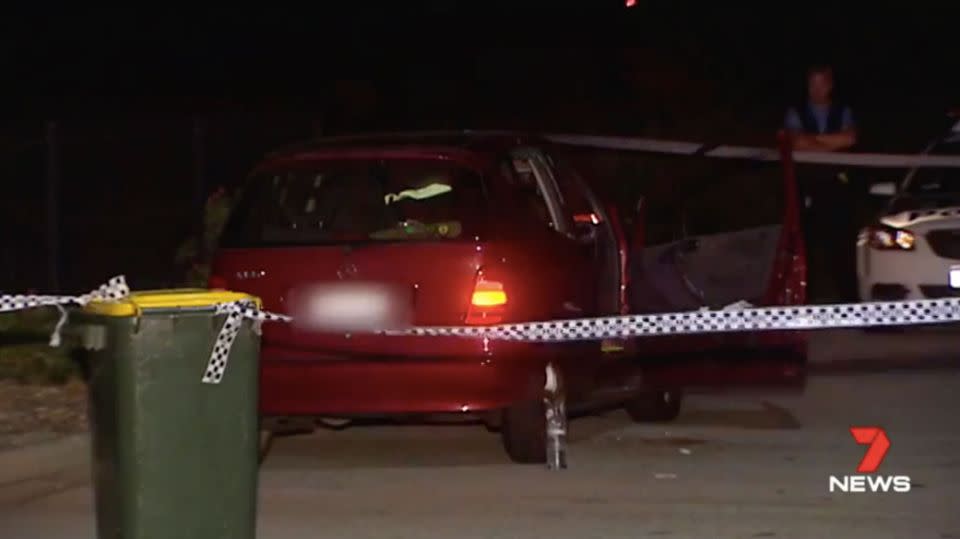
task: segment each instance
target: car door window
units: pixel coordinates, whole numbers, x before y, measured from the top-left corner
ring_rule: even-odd
[[[554,225],[546,202],[538,186],[530,164],[520,159],[507,159],[501,165],[501,173],[507,180],[518,206],[524,214],[531,217],[548,228],[553,229]]]
[[[578,178],[572,167],[564,161],[555,161],[550,155],[546,158],[554,173],[559,192],[560,199],[565,213],[565,218],[572,226],[575,216],[592,214],[596,211],[586,191],[586,187]]]
[[[559,192],[552,173],[546,161],[541,154],[533,150],[518,150],[510,155],[505,175],[510,179],[512,186],[521,199],[521,204],[530,210],[535,217],[553,230],[565,234],[571,229],[559,198]]]

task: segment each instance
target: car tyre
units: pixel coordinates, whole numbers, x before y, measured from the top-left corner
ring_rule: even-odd
[[[542,401],[526,401],[513,405],[503,411],[500,432],[504,448],[513,462],[523,464],[546,463],[546,422],[544,405]]]
[[[674,389],[644,392],[627,402],[624,407],[630,418],[635,422],[667,422],[675,420],[679,414],[682,405],[683,395],[682,391]]]

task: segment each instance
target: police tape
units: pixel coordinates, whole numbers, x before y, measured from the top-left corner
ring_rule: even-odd
[[[82,295],[76,296],[65,295],[61,296],[51,295],[0,295],[0,313],[16,311],[49,306],[56,307],[60,312],[60,317],[51,335],[49,344],[54,347],[59,346],[61,340],[60,333],[68,319],[69,313],[63,308],[68,305],[77,305],[84,306],[94,301],[115,301],[129,297],[130,289],[123,276],[116,276],[97,289]]]
[[[389,332],[394,335],[441,336],[536,342],[552,342],[611,339],[665,335],[721,333],[756,331],[832,329],[939,324],[960,322],[960,298],[904,301],[817,305],[760,307],[737,309],[684,311],[658,314],[628,315],[518,323],[489,326],[449,326],[419,327]]]
[[[637,151],[654,153],[774,162],[782,158],[779,150],[772,148],[707,144],[696,142],[678,141],[632,137],[600,136],[575,134],[547,134],[542,137],[554,143],[611,150]],[[960,155],[896,154],[808,151],[796,151],[792,153],[793,161],[800,163],[883,168],[904,168],[927,167],[960,168]]]
[[[565,342],[691,334],[832,329],[960,323],[960,298],[946,298],[905,301],[793,306],[747,307],[737,303],[733,308],[672,312],[668,313],[612,316],[527,322],[484,326],[426,326],[376,332],[389,336],[449,337],[532,342]],[[208,384],[219,384],[224,376],[232,346],[241,329],[244,320],[252,321],[254,330],[259,334],[262,322],[293,322],[293,317],[262,310],[253,299],[215,304],[215,315],[227,315],[216,338],[201,380]],[[61,309],[61,318],[50,341],[51,346],[59,345],[59,332],[68,317],[63,307],[73,305],[84,306],[95,301],[114,302],[129,298],[130,290],[123,276],[118,276],[94,291],[78,296],[30,295],[0,295],[0,313],[49,306]]]
[[[215,310],[218,315],[226,314],[227,316],[216,338],[213,349],[202,379],[202,383],[213,384],[219,384],[223,377],[229,358],[232,345],[239,333],[244,319],[252,321],[254,331],[260,334],[260,326],[264,321],[287,322],[293,321],[291,317],[261,310],[253,300],[241,300],[234,302],[217,304]]]
[[[60,317],[51,334],[49,345],[53,347],[59,346],[61,342],[61,332],[69,317],[66,306],[85,306],[93,302],[116,302],[129,298],[131,291],[124,276],[116,276],[97,289],[82,295],[0,295],[0,313],[11,312],[44,307],[56,307],[60,312]],[[259,332],[259,325],[265,321],[277,321],[288,322],[292,320],[289,316],[276,314],[261,310],[251,299],[215,305],[215,314],[227,316],[217,336],[201,381],[210,384],[218,384],[222,379],[233,343],[238,335],[244,319],[253,321],[255,331]]]

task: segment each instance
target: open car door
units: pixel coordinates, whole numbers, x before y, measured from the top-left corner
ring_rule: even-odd
[[[638,216],[645,232],[642,240],[631,247],[629,289],[631,313],[652,313],[797,304],[805,302],[805,254],[800,224],[796,182],[787,151],[783,164],[724,161],[701,157],[654,157],[662,174],[649,178],[642,194],[644,212]],[[806,345],[801,332],[772,331],[652,337],[637,343],[637,352],[644,369],[647,384],[666,387],[711,387],[731,385],[802,385],[805,379]]]

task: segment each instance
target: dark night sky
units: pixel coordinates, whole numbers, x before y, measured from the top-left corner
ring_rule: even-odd
[[[644,90],[665,82],[657,70],[666,68],[684,89],[673,102],[657,103],[658,113],[679,123],[697,107],[726,109],[746,123],[777,123],[782,105],[795,99],[802,86],[802,67],[817,59],[836,64],[844,94],[855,105],[862,122],[885,131],[902,116],[937,114],[960,94],[960,76],[955,56],[957,11],[943,2],[910,2],[895,10],[861,3],[805,4],[805,9],[774,2],[713,5],[692,1],[642,1],[628,10],[619,1],[593,0],[582,2],[390,2],[346,3],[360,8],[293,9],[236,7],[194,13],[178,8],[83,10],[50,16],[50,12],[6,18],[3,34],[8,91],[26,99],[6,103],[27,117],[109,113],[108,109],[169,108],[206,109],[232,99],[307,110],[337,107],[331,81],[341,79],[368,81],[378,94],[379,107],[371,127],[402,128],[432,121],[417,99],[442,102],[453,91],[464,111],[447,111],[453,122],[474,120],[465,111],[476,104],[508,111],[513,118],[548,98],[562,101],[573,93],[581,99],[595,102],[610,99],[644,101]],[[416,119],[405,113],[410,108],[422,110]],[[149,97],[150,104],[130,97]]]
[[[4,218],[24,222],[42,211],[43,146],[20,152],[25,143],[42,141],[44,120],[59,120],[62,132],[64,196],[98,209],[84,213],[72,206],[63,217],[73,258],[118,257],[117,247],[101,237],[116,219],[159,232],[133,256],[155,265],[166,259],[189,227],[192,199],[191,124],[197,114],[207,123],[208,183],[234,183],[266,149],[314,134],[376,129],[493,127],[605,132],[757,144],[769,143],[787,105],[801,97],[804,66],[813,61],[831,61],[837,68],[842,96],[852,104],[861,127],[864,150],[915,151],[945,125],[944,109],[960,105],[960,62],[956,61],[958,10],[941,1],[901,2],[888,9],[861,2],[805,3],[712,3],[690,0],[641,0],[629,10],[620,1],[548,2],[437,1],[431,2],[319,2],[325,8],[230,7],[203,10],[178,6],[54,10],[47,4],[34,4],[32,13],[10,9],[0,23],[0,63],[5,80],[4,121],[0,126],[1,201],[16,210]],[[1,281],[26,282],[42,261],[43,223],[33,219],[1,246],[0,263],[19,266],[0,275]],[[77,283],[97,282],[105,269],[73,270]]]

